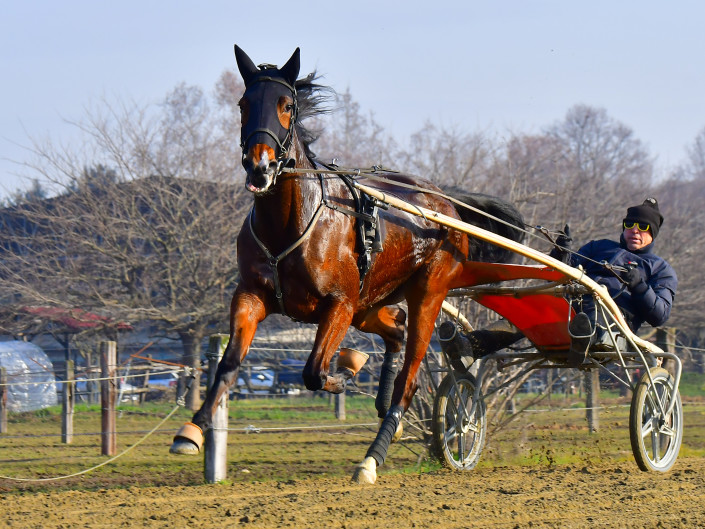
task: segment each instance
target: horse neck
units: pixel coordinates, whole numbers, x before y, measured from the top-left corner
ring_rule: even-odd
[[[286,246],[294,239],[299,238],[303,234],[321,202],[322,198],[321,185],[317,175],[308,173],[282,173],[277,178],[276,184],[270,193],[259,197],[255,197],[254,206],[254,212],[255,228],[258,235],[262,234],[262,240],[270,243],[273,247]],[[295,134],[289,154],[296,160],[295,168],[312,169],[314,165],[305,154],[305,150]]]

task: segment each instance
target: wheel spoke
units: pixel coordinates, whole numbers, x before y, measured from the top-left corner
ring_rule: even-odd
[[[666,403],[668,392],[666,388],[660,384],[649,387],[647,394],[647,399],[648,407],[652,410],[654,414],[665,413],[666,409]]]
[[[672,427],[665,425],[659,429],[659,434],[667,437],[674,438],[676,434],[676,432]]]
[[[642,425],[642,438],[646,438],[648,436],[653,432],[653,425],[651,420],[650,419]]]
[[[660,446],[660,437],[657,431],[652,429],[651,436],[651,440],[653,461],[657,463],[661,460]]]
[[[448,409],[449,407],[451,416],[457,416],[458,414],[458,407],[455,401],[456,396],[453,392],[448,398],[447,403],[447,407]],[[448,411],[445,413],[448,414]]]
[[[466,456],[465,455],[465,435],[461,433],[458,436],[458,461],[462,463],[464,460]]]
[[[469,422],[468,427],[468,431],[472,432],[476,434],[479,433],[479,430],[477,422]]]

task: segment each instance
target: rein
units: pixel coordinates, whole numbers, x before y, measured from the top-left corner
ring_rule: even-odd
[[[284,167],[281,172],[286,173],[299,173],[320,174],[345,175],[355,177],[363,177],[376,181],[390,184],[394,186],[413,190],[422,193],[436,195],[464,208],[475,212],[514,229],[519,230],[528,235],[533,236],[537,236],[529,231],[488,213],[456,199],[440,191],[425,188],[412,184],[403,183],[380,176],[377,172],[381,167],[374,166],[369,170],[354,169],[338,170],[326,169],[328,170],[297,168],[293,169]],[[385,172],[393,173],[397,172],[384,169]],[[524,224],[525,227],[534,227]]]
[[[569,252],[595,264],[602,266],[608,269],[622,267],[614,267],[603,261],[597,261],[590,258],[570,249],[558,246],[552,238],[547,234],[548,230],[542,226],[532,226],[524,223],[524,228],[515,225],[504,220],[456,199],[440,191],[423,188],[419,186],[396,181],[380,176],[377,171],[383,168],[374,166],[368,170],[354,169],[341,169],[337,170],[329,169],[324,170],[299,168],[294,169],[283,167],[281,173],[297,173],[341,175],[345,175],[353,177],[364,177],[376,181],[390,184],[399,187],[413,190],[421,193],[432,194],[443,198],[459,206],[484,216],[512,228],[520,231],[528,236],[536,238],[542,238],[526,227],[540,232],[555,246]],[[395,173],[396,171],[384,169],[384,171],[390,173]],[[426,218],[418,207],[422,217]]]

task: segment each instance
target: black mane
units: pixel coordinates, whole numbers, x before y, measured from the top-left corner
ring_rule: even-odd
[[[334,109],[329,102],[334,101],[336,94],[333,88],[315,82],[320,78],[315,71],[305,77],[296,81],[295,86],[297,93],[298,117],[295,125],[297,134],[303,145],[306,154],[309,159],[315,158],[315,154],[311,150],[311,146],[318,138],[323,130],[320,129],[313,129],[305,127],[302,122],[308,118],[321,116],[332,112]]]

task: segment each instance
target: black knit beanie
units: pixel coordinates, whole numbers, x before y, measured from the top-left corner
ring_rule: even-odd
[[[631,223],[635,222],[646,223],[650,225],[652,236],[655,239],[658,233],[659,229],[663,222],[663,217],[660,213],[657,200],[655,198],[649,197],[640,205],[627,208],[627,214],[622,222]]]

